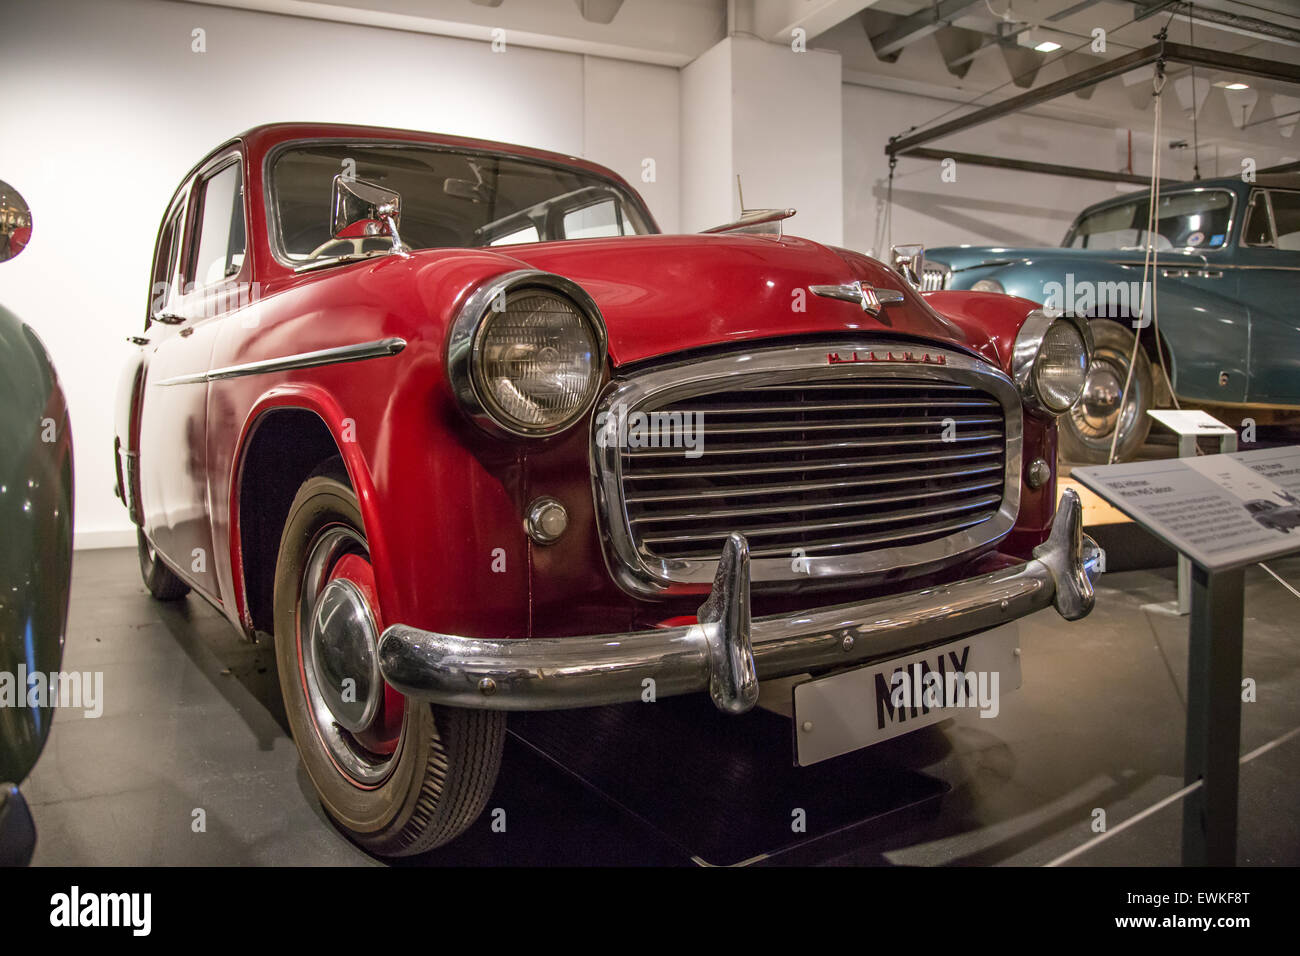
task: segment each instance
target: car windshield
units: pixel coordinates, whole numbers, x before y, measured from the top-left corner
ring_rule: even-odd
[[[1219,248],[1227,242],[1233,203],[1232,194],[1226,190],[1198,190],[1162,195],[1159,200],[1154,243],[1157,250]],[[1150,199],[1143,197],[1121,205],[1109,206],[1081,216],[1062,243],[1066,247],[1109,250],[1140,250],[1146,247]]]
[[[289,147],[275,156],[270,173],[271,230],[278,257],[293,265],[388,253],[393,243],[386,236],[375,235],[339,240],[332,233],[331,215],[333,180],[339,173],[401,194],[400,231],[402,240],[412,249],[491,246],[551,240],[649,234],[654,229],[637,196],[614,182],[583,170],[519,158],[405,144],[312,143]]]

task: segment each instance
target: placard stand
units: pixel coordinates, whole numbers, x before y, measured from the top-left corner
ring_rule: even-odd
[[[1198,453],[1197,438],[1204,436],[1218,436],[1220,454],[1237,451],[1237,434],[1235,430],[1202,411],[1196,410],[1148,410],[1148,416],[1178,434],[1178,457],[1183,458],[1195,457]],[[1181,552],[1178,557],[1178,582],[1176,610],[1179,615],[1188,615],[1192,599],[1191,561]]]
[[[1175,422],[1164,421],[1180,434],[1180,445],[1191,455],[1177,459],[1074,469],[1071,476],[1122,511],[1150,533],[1180,553],[1188,565],[1189,649],[1184,783],[1199,784],[1185,798],[1181,855],[1185,866],[1231,866],[1236,864],[1245,570],[1252,563],[1300,551],[1300,542],[1259,516],[1293,510],[1300,491],[1300,446],[1195,458],[1194,435],[1208,433],[1205,427],[1183,430]],[[1235,438],[1214,430],[1225,444],[1235,445]],[[1232,431],[1210,419],[1209,427]],[[1178,413],[1152,413],[1163,420]]]
[[[1184,866],[1234,866],[1236,862],[1244,604],[1244,567],[1213,573],[1198,564],[1191,567],[1191,581],[1184,784],[1203,783],[1185,797],[1182,844],[1182,861]]]

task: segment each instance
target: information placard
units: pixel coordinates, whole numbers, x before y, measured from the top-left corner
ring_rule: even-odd
[[[1175,549],[1210,571],[1224,570],[1300,550],[1300,445],[1280,448],[1144,462],[1074,468],[1070,476],[1091,489]]]

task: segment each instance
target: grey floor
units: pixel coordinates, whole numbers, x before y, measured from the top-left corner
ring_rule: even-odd
[[[282,722],[270,648],[246,644],[212,609],[194,596],[172,606],[152,602],[139,582],[134,551],[110,550],[76,553],[65,670],[103,672],[105,707],[101,718],[60,710],[43,757],[24,787],[39,828],[36,865],[177,864],[255,865],[288,864],[377,865],[333,827],[319,809]],[[1172,568],[1107,575],[1092,616],[1070,626],[1049,610],[1022,621],[1024,687],[1005,698],[997,720],[965,715],[881,745],[900,773],[923,773],[949,788],[920,818],[857,830],[819,844],[819,862],[919,865],[1043,864],[1093,839],[1093,810],[1103,808],[1111,829],[1181,788],[1186,674],[1186,621],[1153,607],[1174,598]],[[509,806],[508,833],[495,835],[485,819],[450,847],[413,862],[434,864],[689,863],[680,847],[512,737],[492,806]],[[1300,598],[1256,567],[1247,576],[1244,673],[1258,682],[1258,701],[1243,706],[1242,754],[1300,728]],[[1300,864],[1300,741],[1297,734],[1241,767],[1239,863],[1259,865]],[[1173,865],[1179,861],[1180,801],[1081,853],[1074,865]],[[1300,557],[1270,564],[1283,579],[1300,589]],[[784,735],[770,745],[789,749]],[[206,829],[195,831],[200,809]]]

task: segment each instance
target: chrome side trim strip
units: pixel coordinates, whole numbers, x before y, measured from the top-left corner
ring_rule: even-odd
[[[155,383],[160,386],[195,384],[250,375],[270,373],[357,361],[394,355],[399,353],[408,345],[403,338],[393,337],[369,342],[337,347],[212,369],[206,372],[172,377]]]
[[[1032,560],[973,578],[859,602],[750,619],[745,538],[731,534],[722,550],[712,590],[693,624],[638,632],[511,640],[448,635],[397,624],[386,629],[379,643],[380,668],[385,680],[406,696],[456,707],[510,711],[567,709],[640,700],[647,680],[653,680],[657,698],[706,691],[723,713],[743,713],[753,705],[759,680],[864,664],[994,627],[1051,606],[1066,620],[1075,621],[1091,612],[1102,561],[1098,547],[1082,530],[1082,507],[1076,491],[1065,489],[1048,539],[1036,548]]]

